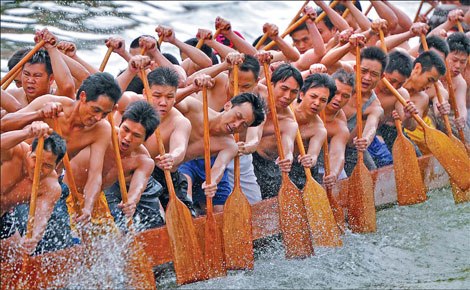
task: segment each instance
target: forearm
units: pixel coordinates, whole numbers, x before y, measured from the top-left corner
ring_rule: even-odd
[[[327,67],[331,66],[335,64],[339,61],[350,51],[351,47],[350,43],[347,43],[344,45],[331,50],[325,54],[326,55],[322,58],[321,63]]]
[[[362,137],[367,139],[368,140],[368,144],[372,144],[371,143],[376,134],[377,129],[379,121],[379,118],[373,117],[374,116],[369,116],[366,121],[364,128]]]
[[[191,83],[191,84],[183,88],[179,88],[176,93],[175,101],[175,105],[182,101],[183,100],[188,96],[193,94],[199,91],[199,89],[195,84]]]
[[[62,54],[62,56],[70,71],[73,77],[78,80],[79,83],[81,83],[87,78],[90,76],[90,72],[80,63],[72,58],[64,54]]]
[[[218,53],[220,57],[222,62],[223,62],[228,54],[232,52],[237,52],[236,50],[218,42],[215,40],[205,40],[205,42],[204,43],[210,47]]]
[[[285,134],[283,134],[281,141],[284,152],[284,159],[288,159],[293,160],[294,141],[294,139],[292,136]]]
[[[159,51],[155,49],[151,52],[152,59],[160,66],[163,67],[167,67],[173,69],[173,64]]]
[[[89,74],[94,74],[100,71],[97,69],[91,65],[87,62],[85,61],[76,54],[75,55],[72,59],[79,63],[87,70]]]
[[[408,31],[413,23],[410,17],[400,9],[398,8],[388,1],[384,1],[385,5],[387,5],[395,14],[398,20],[398,24],[397,28],[393,31],[391,32],[395,33],[398,33]]]
[[[316,62],[320,61],[323,56],[325,55],[326,51],[325,44],[321,41],[313,41],[313,46],[316,58],[315,61]],[[322,39],[317,27],[315,23],[312,22],[307,24],[308,30],[311,35],[312,35],[313,39],[317,39],[318,40]]]
[[[184,53],[197,65],[202,69],[202,68],[206,68],[211,66],[212,65],[212,61],[203,51],[185,43],[184,43],[179,40],[177,38],[173,44],[174,45],[176,46]]]
[[[400,45],[404,42],[408,40],[412,37],[413,37],[412,33],[409,31],[408,31],[401,33],[392,35],[385,38],[385,44],[388,50],[391,50],[396,47]]]
[[[249,43],[236,34],[231,30],[230,30],[227,35],[226,37],[231,41],[236,49],[241,53],[249,54],[250,55],[254,56],[257,52],[257,50]]]
[[[53,72],[55,81],[57,85],[58,91],[58,95],[66,96],[75,99],[75,87],[72,75],[63,57],[61,52],[55,47],[51,47],[47,49],[47,51],[50,57]]]
[[[149,178],[151,174],[151,171],[143,172],[138,172],[136,171],[133,175],[130,184],[128,194],[128,203],[133,203],[137,205],[139,203],[141,196],[145,189],[146,189]]]
[[[214,78],[221,73],[229,69],[229,65],[226,61],[221,63],[204,69],[198,71],[187,78],[186,83],[187,85],[192,84],[194,83],[194,79],[198,76],[204,74],[208,75],[212,78]]]
[[[351,3],[351,5],[348,5],[348,8],[351,14],[355,19],[361,30],[361,31],[365,31],[371,28],[371,23],[367,17],[357,8]]]
[[[332,174],[338,177],[344,167],[344,163],[345,157],[344,159],[345,152],[344,150],[340,151],[341,150],[331,150],[329,155],[330,167],[330,174]]]
[[[5,91],[6,90],[1,89],[0,107],[1,107],[10,113],[15,112],[21,109],[22,107],[21,103],[12,95]]]
[[[7,151],[13,148],[17,145],[21,143],[23,141],[27,139],[29,134],[23,130],[16,130],[14,131],[7,132],[1,134],[0,143],[0,147],[2,154],[2,155]]]
[[[125,70],[125,71],[118,76],[117,77],[116,79],[119,86],[122,92],[126,91],[126,90],[130,83],[132,81],[136,74],[132,72],[128,69]]]
[[[386,5],[381,1],[371,1],[371,5],[373,5],[373,6],[380,18],[387,20],[388,24],[388,27],[389,31],[393,31],[397,26],[398,22],[398,18],[397,17],[391,8]]]
[[[272,39],[276,42],[276,44],[284,56],[289,60],[294,62],[298,60],[300,56],[299,52],[292,46],[289,44],[283,39],[277,35],[277,36]]]
[[[102,183],[102,178],[101,174],[93,174],[89,173],[87,181],[85,185],[83,195],[84,193],[84,209],[86,209],[90,211],[88,212],[92,212],[95,203],[98,198],[100,191],[101,193],[102,187],[101,189]]]
[[[7,114],[1,119],[0,126],[0,132],[4,132],[21,129],[34,121],[43,120],[42,115],[40,111],[34,112],[26,112],[20,113],[16,112]]]
[[[320,6],[325,13],[326,13],[330,20],[338,30],[338,31],[342,31],[348,29],[349,25],[346,20],[333,9],[327,5],[327,4],[322,1],[319,6]]]

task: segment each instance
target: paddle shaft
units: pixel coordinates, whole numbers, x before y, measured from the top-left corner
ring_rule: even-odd
[[[306,154],[305,149],[302,138],[301,133],[299,128],[297,131],[296,137],[296,141],[300,155],[300,156],[304,156]],[[313,178],[309,167],[304,167],[305,175],[306,175],[306,179],[310,179]],[[293,112],[294,120],[297,122],[295,115],[294,109],[291,103],[290,107]]]
[[[260,46],[261,47],[268,37],[268,34],[266,33],[264,33],[260,40],[258,42],[255,47],[256,50],[259,50]]]
[[[206,182],[206,186],[212,184],[211,176],[210,143],[209,127],[208,112],[207,89],[205,85],[202,92],[203,94],[203,115],[204,123],[203,121],[204,131],[204,137],[203,135],[204,143],[204,156],[205,166]],[[207,215],[213,215],[213,209],[212,198],[206,196]]]
[[[350,12],[349,8],[346,8],[342,15],[342,18],[346,18],[350,13]]]
[[[234,158],[234,188],[240,188],[240,161],[238,153]],[[234,89],[233,87],[234,93],[234,97],[238,95],[239,93],[239,65],[235,64],[232,71],[233,73],[233,77],[234,83],[233,82]],[[239,133],[235,133],[234,136],[235,142],[239,143]]]
[[[103,72],[105,67],[106,66],[112,52],[113,52],[113,48],[112,47],[108,47],[108,49],[102,62],[99,69],[100,72]]]
[[[371,10],[373,6],[371,3],[368,8],[367,8],[365,12],[365,15],[366,17]]]
[[[422,0],[421,1],[417,11],[414,19],[413,22],[416,22],[417,21],[422,7],[424,3],[424,1]]]
[[[362,79],[361,74],[360,49],[359,45],[356,45],[356,104],[357,108],[356,117],[357,137],[358,139],[362,138],[362,130],[363,132],[362,123],[362,93],[361,88],[362,90],[361,79]],[[357,155],[358,153],[357,162],[358,163],[362,163],[363,161],[363,152],[358,150]]]
[[[460,114],[457,106],[456,103],[455,91],[454,91],[452,79],[451,74],[446,60],[446,79],[448,88],[449,96],[449,101],[451,106],[454,111],[455,119],[456,119],[460,118]],[[463,144],[466,144],[466,142],[463,130],[460,127],[458,130],[459,137]]]
[[[202,39],[199,39],[196,45],[196,48],[201,49],[202,45],[203,46],[205,39],[201,38]],[[213,34],[215,35],[211,37],[211,39],[214,39],[216,36],[217,35],[220,33],[220,29],[217,29],[215,33]]]
[[[296,22],[296,21],[299,17],[302,12],[303,12],[304,8],[308,5],[309,1],[310,0],[306,0],[302,6],[298,11],[291,21],[288,26],[289,27]]]
[[[379,35],[381,43],[381,47],[384,52],[387,53],[387,49],[386,44],[384,38],[384,33],[382,29],[380,27],[379,29]]]
[[[459,32],[464,33],[464,31],[462,25],[460,21],[457,21],[457,25],[458,29]]]

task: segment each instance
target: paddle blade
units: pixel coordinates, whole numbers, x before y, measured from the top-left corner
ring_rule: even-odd
[[[302,258],[310,256],[314,254],[307,218],[306,211],[302,199],[301,192],[289,179],[286,174],[283,174],[283,180],[278,195],[279,207],[280,223],[283,241],[286,251],[286,258]]]
[[[342,246],[341,234],[337,225],[326,193],[323,187],[319,185],[316,181],[311,178],[307,178],[305,186],[303,190],[302,195],[311,232],[316,246],[335,247]]]
[[[392,151],[394,172],[395,172],[395,178],[397,190],[398,205],[410,205],[420,203],[426,201],[426,191],[416,155],[412,143],[401,134],[399,134],[394,143]]]
[[[156,284],[154,274],[152,268],[146,255],[140,243],[134,238],[130,244],[129,253],[128,264],[127,268],[129,279],[128,285],[136,288],[143,289],[156,289]]]
[[[454,199],[455,204],[457,204],[470,201],[470,189],[465,190],[465,191],[459,188],[451,178],[450,182]]]
[[[224,259],[224,255],[222,246],[223,240],[222,242],[221,234],[218,228],[213,214],[209,214],[206,216],[205,231],[205,246],[204,255],[206,263],[207,268],[207,272],[208,278],[220,277],[226,275],[226,269]]]
[[[425,138],[427,146],[455,183],[460,189],[465,190],[470,189],[470,159],[465,151],[460,146],[456,146],[454,142],[446,135],[438,130],[429,127],[425,127]]]
[[[176,282],[180,285],[208,279],[207,278],[202,251],[200,247],[191,215],[187,207],[178,199],[170,199],[165,215],[166,219],[166,227],[167,229],[173,256],[173,260],[176,276]]]
[[[241,190],[240,187],[235,185],[232,192],[226,201],[224,206],[223,225],[223,233],[226,268],[231,270],[246,269],[253,269],[254,265],[254,259],[252,231],[252,218],[251,207],[247,199]]]
[[[374,199],[374,190],[372,176],[363,162],[358,162],[353,171],[349,179],[348,194],[348,219],[350,227],[353,232],[361,233],[374,232],[376,231],[376,215]]]

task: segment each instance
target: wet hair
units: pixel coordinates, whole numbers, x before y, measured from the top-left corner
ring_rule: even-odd
[[[470,54],[470,38],[465,35],[465,33],[457,32],[456,32],[452,34],[447,38],[447,42],[449,47],[449,51],[452,52],[462,52],[468,55]]]
[[[442,59],[436,52],[432,51],[428,51],[420,54],[415,60],[413,64],[414,67],[417,63],[420,63],[422,67],[422,71],[421,73],[432,70],[434,66],[442,77],[446,72],[446,67],[444,62]]]
[[[76,98],[78,100],[82,91],[86,92],[86,101],[96,101],[100,95],[105,95],[110,98],[115,105],[118,102],[121,96],[121,90],[118,83],[112,75],[108,73],[104,72],[98,72],[87,77],[82,83],[77,93]]]
[[[28,53],[32,50],[31,49],[30,47],[25,47],[27,48],[22,48],[16,51],[15,52],[9,59],[7,65],[9,70],[12,70],[15,65]]]
[[[323,87],[327,88],[329,90],[328,103],[332,99],[336,92],[337,88],[334,80],[332,77],[325,73],[316,73],[309,75],[304,81],[304,83],[301,89],[302,93],[306,94],[308,90],[312,88]],[[299,104],[301,101],[300,96],[298,96],[297,101]]]
[[[284,81],[290,77],[293,77],[298,84],[300,89],[303,85],[303,79],[301,74],[299,70],[290,64],[282,64],[274,71],[271,77],[271,81],[274,86],[277,82],[282,81]]]
[[[212,54],[213,54],[212,48],[205,44],[204,43],[200,49],[203,52],[210,58],[212,58]],[[191,38],[183,42],[194,47],[197,45],[198,41],[198,39],[196,38]]]
[[[244,60],[239,66],[239,70],[245,72],[253,72],[255,79],[258,79],[260,71],[260,65],[258,61],[255,57],[251,55],[245,54]]]
[[[64,156],[66,152],[66,143],[64,139],[59,135],[55,132],[51,133],[45,140],[44,138],[44,150],[47,151],[51,152],[58,157],[56,159],[56,164],[57,164],[61,161]],[[36,148],[38,144],[38,138],[33,139],[32,148],[32,152],[35,152]]]
[[[253,111],[254,120],[252,124],[250,124],[250,127],[255,127],[259,125],[264,121],[266,113],[266,104],[264,100],[260,97],[252,93],[241,93],[230,100],[233,106],[238,106],[248,102],[252,105]]]
[[[330,16],[325,15],[325,16],[322,21],[323,21],[326,27],[330,30],[331,30],[335,27],[333,23],[331,21],[329,17]],[[324,10],[319,7],[318,8],[317,6],[316,11],[318,17],[323,11]]]
[[[380,48],[379,47],[371,46],[372,47],[367,47],[363,49],[362,49],[360,54],[361,60],[366,59],[372,60],[380,62],[382,67],[381,70],[381,74],[383,73],[387,65],[387,56],[385,52]]]
[[[142,35],[138,37],[133,40],[130,45],[130,48],[139,48],[139,41],[141,37],[150,37],[154,39],[157,39],[154,36],[150,35]],[[160,51],[160,46],[157,40],[156,45],[158,50]]]
[[[53,73],[52,66],[49,54],[48,53],[45,49],[40,49],[34,54],[33,55],[26,63],[33,64],[44,64],[46,72],[49,76]]]
[[[436,35],[432,35],[425,38],[428,45],[429,49],[434,48],[439,51],[443,53],[446,57],[449,53],[449,47],[446,41],[442,38]],[[418,50],[420,54],[425,51],[422,43],[421,42]]]
[[[168,67],[159,67],[149,73],[147,77],[148,77],[149,86],[155,85],[168,86],[174,87],[175,89],[178,88],[179,82],[179,76],[177,72],[173,69]]]
[[[138,100],[140,101],[135,101],[129,104],[123,114],[121,124],[128,119],[132,121],[140,124],[144,127],[145,131],[145,140],[147,140],[154,132],[160,123],[160,119],[158,114],[154,108],[148,102],[143,100]]]
[[[413,66],[411,57],[407,54],[399,51],[394,51],[388,54],[388,61],[387,65],[384,71],[388,73],[392,73],[396,70],[400,74],[408,78],[411,74],[411,73]]]
[[[352,87],[352,94],[356,93],[355,92],[355,75],[354,73],[350,73],[346,71],[343,69],[338,69],[332,76],[333,80],[337,80],[344,84]]]
[[[307,26],[305,22],[303,22],[290,33],[289,34],[291,37],[295,32],[303,30],[308,30]],[[300,17],[296,19],[296,21],[300,19]]]
[[[162,54],[167,60],[173,64],[178,65],[180,65],[179,62],[176,57],[169,53],[162,53]]]

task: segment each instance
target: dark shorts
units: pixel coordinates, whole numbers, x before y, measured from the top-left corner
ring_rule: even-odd
[[[393,145],[397,136],[397,130],[395,126],[393,126],[386,124],[382,124],[377,130],[377,135],[380,135],[383,139],[389,151],[392,152]]]
[[[206,199],[204,192],[201,187],[202,184],[205,180],[205,164],[204,159],[195,159],[186,162],[180,165],[179,169],[181,173],[188,175],[191,179],[193,184],[192,186],[193,192],[193,201],[204,204]],[[231,193],[232,189],[229,184],[228,178],[226,170],[225,170],[222,178],[217,185],[217,191],[215,195],[212,200],[214,205],[223,205],[228,197]],[[215,156],[211,158],[211,166],[212,166],[216,158]]]
[[[150,177],[146,188],[142,194],[133,217],[133,221],[137,231],[140,231],[161,226],[164,224],[164,220],[160,213],[160,203],[158,197],[162,192],[162,186],[152,177]],[[117,182],[110,187],[104,190],[108,205],[116,223],[121,229],[126,230],[126,220],[122,210],[118,208],[118,205],[122,200],[119,184],[119,182]]]
[[[355,147],[346,146],[345,155],[345,162],[344,169],[348,177],[350,176],[355,167],[357,163],[357,151]],[[366,150],[363,155],[364,159],[364,163],[369,170],[372,170],[377,168],[377,167],[374,161],[370,155],[367,150]]]
[[[256,152],[252,154],[253,158],[254,172],[257,178],[258,183],[260,186],[263,200],[264,199],[272,197],[277,196],[281,185],[281,172],[278,166],[274,161],[263,158]]]

